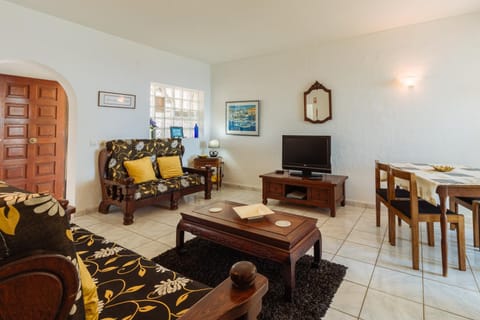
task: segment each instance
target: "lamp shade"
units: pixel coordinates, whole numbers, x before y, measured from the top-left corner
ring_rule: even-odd
[[[220,144],[219,140],[215,139],[211,140],[210,140],[208,144],[208,148],[219,148],[220,146]]]

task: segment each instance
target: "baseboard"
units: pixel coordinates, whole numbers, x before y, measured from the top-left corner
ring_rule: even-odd
[[[375,204],[373,203],[364,202],[360,201],[352,200],[346,200],[346,204],[351,206],[367,208],[371,209],[375,208]]]
[[[229,187],[233,187],[245,190],[259,191],[260,192],[262,191],[261,187],[255,187],[244,185],[235,184],[231,183],[227,183],[221,182],[223,183],[221,184]]]
[[[94,208],[88,208],[81,210],[77,210],[75,213],[75,215],[80,216],[92,213],[96,213],[98,212],[98,208],[96,207],[92,207]]]

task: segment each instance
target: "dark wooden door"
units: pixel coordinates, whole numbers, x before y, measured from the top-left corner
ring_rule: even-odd
[[[60,84],[54,81],[4,75],[0,75],[0,179],[14,186],[33,192],[50,192],[58,198],[65,198],[65,168],[67,99],[64,91]]]

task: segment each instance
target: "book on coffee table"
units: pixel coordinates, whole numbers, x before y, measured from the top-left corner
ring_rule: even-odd
[[[274,212],[266,206],[260,203],[261,204],[256,204],[241,206],[233,207],[233,209],[238,215],[241,219],[257,219],[261,218],[266,215],[273,214]]]

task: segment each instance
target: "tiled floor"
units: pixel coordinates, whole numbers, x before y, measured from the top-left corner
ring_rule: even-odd
[[[422,229],[421,265],[419,271],[411,269],[410,240],[409,228],[404,224],[397,229],[397,246],[393,247],[389,244],[386,232],[386,212],[383,211],[381,228],[375,226],[375,209],[347,206],[339,209],[335,218],[330,217],[327,210],[309,207],[289,205],[271,199],[268,204],[272,208],[278,208],[285,211],[317,218],[323,241],[323,249],[322,258],[348,266],[346,277],[336,294],[325,319],[363,319],[367,320],[380,319],[480,319],[480,251],[472,248],[472,238],[471,215],[466,212],[467,272],[462,272],[457,270],[456,242],[455,231],[449,231],[449,274],[446,278],[441,276],[441,260],[438,227],[436,231],[437,247],[427,247],[425,229]],[[208,202],[200,194],[187,196],[181,201],[179,210],[171,211],[163,207],[144,208],[135,212],[135,224],[128,226],[123,225],[121,211],[114,211],[106,215],[95,213],[75,216],[73,222],[150,258],[175,246],[175,227],[179,219],[179,212]],[[214,190],[212,200],[225,199],[248,204],[261,202],[261,192],[225,187],[218,192]]]

